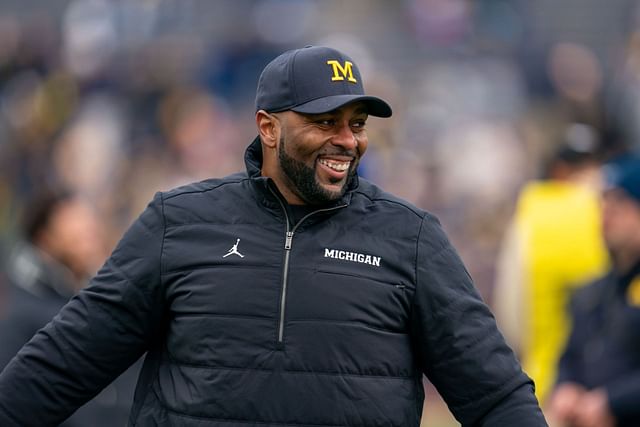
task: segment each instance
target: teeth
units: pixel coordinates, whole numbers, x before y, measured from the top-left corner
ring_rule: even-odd
[[[324,165],[332,169],[340,172],[345,171],[349,168],[350,164],[350,162],[341,162],[324,159],[320,159],[319,162]]]

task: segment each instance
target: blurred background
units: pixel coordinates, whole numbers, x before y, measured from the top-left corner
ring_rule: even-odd
[[[385,98],[394,108],[394,118],[369,120],[369,149],[360,174],[438,216],[458,249],[484,299],[493,306],[498,254],[520,190],[525,183],[542,177],[551,157],[564,142],[567,129],[577,123],[588,126],[597,137],[597,151],[605,157],[638,144],[640,119],[640,4],[637,0],[397,0],[263,0],[111,0],[1,0],[0,5],[0,255],[4,261],[20,236],[19,222],[30,198],[44,188],[63,186],[93,204],[104,235],[102,253],[105,258],[126,227],[138,215],[156,191],[213,176],[222,176],[243,169],[243,151],[256,134],[253,104],[258,75],[265,64],[284,50],[311,44],[332,46],[347,52],[359,66],[368,92]],[[424,422],[436,427],[457,426],[436,393],[429,388]],[[0,307],[12,303],[0,297]]]

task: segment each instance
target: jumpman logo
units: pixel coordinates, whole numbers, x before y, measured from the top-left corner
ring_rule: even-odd
[[[230,255],[234,254],[240,256],[238,257],[244,258],[244,254],[243,256],[238,250],[238,245],[240,241],[239,237],[236,242],[228,252],[227,254],[222,257],[225,258]]]

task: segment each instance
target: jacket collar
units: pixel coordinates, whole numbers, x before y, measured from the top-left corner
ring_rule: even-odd
[[[258,135],[246,149],[244,159],[248,176],[256,185],[261,191],[265,191],[269,193],[275,193],[282,201],[286,203],[284,198],[271,178],[262,176],[261,169],[263,161],[262,148],[261,142]],[[350,183],[343,197],[327,206],[320,206],[324,208],[335,206],[345,205],[349,204],[354,191],[358,188],[360,182],[357,175]]]
[[[244,162],[245,160],[245,166],[249,177],[253,179],[260,178],[261,176],[261,168],[263,161],[261,142],[258,135],[250,144],[245,151]]]

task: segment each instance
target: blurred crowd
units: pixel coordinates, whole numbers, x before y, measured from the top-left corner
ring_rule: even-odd
[[[0,265],[12,263],[21,241],[27,238],[24,220],[44,195],[64,190],[86,204],[97,226],[84,263],[71,269],[78,283],[94,273],[126,228],[156,192],[193,181],[243,170],[243,151],[255,135],[253,98],[260,69],[281,51],[309,44],[329,45],[349,53],[360,66],[367,91],[388,100],[395,110],[392,120],[368,121],[370,147],[361,167],[361,174],[384,188],[438,215],[453,240],[485,300],[494,305],[498,258],[521,191],[528,182],[549,177],[551,163],[567,144],[586,144],[597,163],[638,147],[640,128],[640,3],[636,0],[568,0],[564,1],[490,0],[315,1],[311,0],[149,0],[133,2],[100,0],[52,0],[45,2],[6,0],[0,4]],[[0,312],[12,304],[9,297],[0,298]]]

